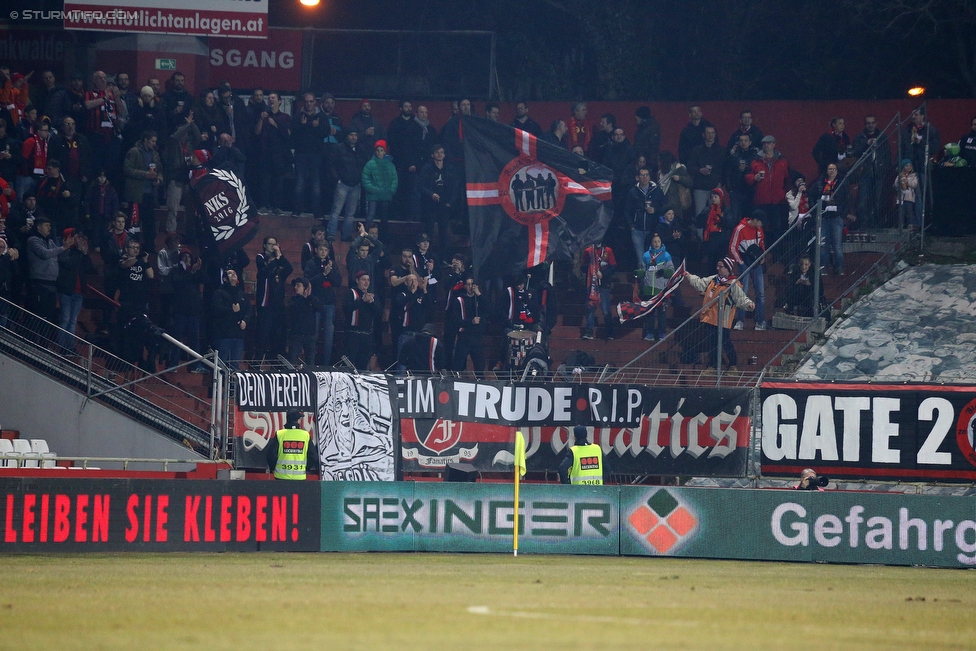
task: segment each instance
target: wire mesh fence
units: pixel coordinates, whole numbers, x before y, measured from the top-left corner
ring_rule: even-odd
[[[824,173],[814,180],[792,173],[784,203],[760,206],[766,250],[748,246],[756,225],[748,220],[756,214],[732,189],[732,201],[717,211],[726,213],[717,230],[703,234],[703,245],[684,252],[684,263],[697,274],[684,278],[681,303],[672,298],[661,305],[672,322],[691,312],[663,337],[645,327],[649,346],[628,363],[605,375],[604,381],[684,385],[743,386],[759,382],[765,377],[790,377],[810,346],[822,340],[829,327],[856,301],[890,276],[899,258],[922,244],[927,207],[931,203],[926,162],[929,156],[925,142],[918,140],[919,108],[906,119],[897,114],[873,133],[861,132],[849,148],[839,149],[837,159],[824,166]],[[737,283],[715,275],[718,263],[726,256],[736,258]],[[905,158],[920,157],[918,173]],[[713,194],[713,201],[721,202],[722,196]]]
[[[310,77],[307,82],[312,89],[329,91],[341,97],[365,97],[395,99],[407,97],[424,97],[432,99],[456,99],[462,96],[474,98],[488,98],[496,95],[494,70],[495,36],[491,31],[460,31],[314,30],[311,38]]]

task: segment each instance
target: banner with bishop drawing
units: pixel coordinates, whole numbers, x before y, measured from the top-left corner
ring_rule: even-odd
[[[301,427],[309,431],[318,443],[322,480],[393,481],[396,477],[395,443],[399,426],[387,376],[323,372],[295,373],[238,373],[235,377],[237,385],[237,408],[234,415],[234,459],[236,467],[263,470],[267,468],[264,450],[276,431],[284,427],[286,412],[292,408],[304,412]]]
[[[318,444],[322,477],[323,481],[392,481],[396,478],[394,445],[397,422],[390,396],[390,388],[387,376],[379,374],[352,374],[337,372],[316,372]]]

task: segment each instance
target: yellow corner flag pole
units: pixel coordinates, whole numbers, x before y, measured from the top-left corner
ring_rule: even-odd
[[[525,475],[526,471],[525,449],[526,447],[524,437],[522,431],[516,431],[515,438],[514,469],[514,509],[513,532],[513,555],[517,557],[518,552],[519,522],[519,491],[520,477]]]

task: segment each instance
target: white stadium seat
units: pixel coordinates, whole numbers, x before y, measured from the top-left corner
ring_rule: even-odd
[[[42,468],[56,468],[57,466],[56,461],[57,455],[49,450],[48,442],[44,439],[31,439],[31,451],[38,454],[42,460],[41,465]]]
[[[0,439],[0,467],[8,467],[8,461],[7,457],[14,454],[13,446],[10,440],[6,439]],[[16,464],[10,459],[10,466],[14,467]]]
[[[21,459],[19,463],[20,467],[29,468],[39,468],[40,464],[38,460],[40,456],[32,451],[30,442],[26,439],[14,439],[12,442],[15,453],[19,456],[28,457],[25,459]]]

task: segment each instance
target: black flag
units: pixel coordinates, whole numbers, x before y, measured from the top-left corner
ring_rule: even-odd
[[[200,244],[224,257],[247,244],[257,232],[258,221],[253,209],[249,204],[245,187],[243,181],[232,172],[219,169],[215,169],[193,176],[190,181],[191,195],[194,199],[199,222],[198,231],[202,238]]]
[[[535,137],[527,132],[483,118],[464,116],[460,125],[465,158],[467,199],[475,276],[481,279],[510,275],[548,260],[571,260],[576,251],[602,239],[612,217],[611,192],[612,173],[609,169]]]

